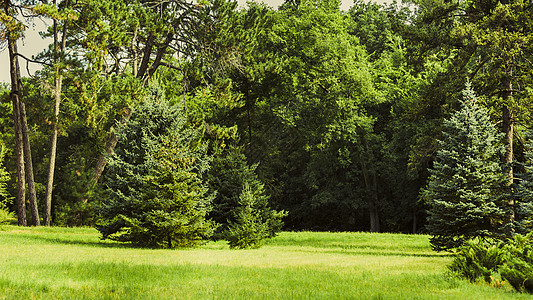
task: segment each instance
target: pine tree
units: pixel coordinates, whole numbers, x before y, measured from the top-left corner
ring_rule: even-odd
[[[201,133],[187,124],[181,108],[171,105],[159,95],[147,100],[136,109],[127,125],[120,126],[117,132],[118,142],[114,154],[109,157],[104,179],[107,197],[103,199],[100,210],[101,220],[97,226],[103,237],[144,246],[159,247],[193,246],[210,237],[215,227],[214,223],[205,218],[211,207],[211,197],[202,179],[211,159],[207,154],[207,144],[200,139]]]
[[[511,226],[507,195],[505,191],[507,181],[500,162],[504,149],[500,144],[501,136],[490,122],[487,111],[476,104],[476,98],[469,84],[463,93],[462,108],[443,123],[443,138],[439,142],[440,148],[433,166],[427,187],[423,190],[422,195],[428,206],[428,218],[427,229],[432,236],[431,243],[436,251],[449,250],[459,247],[467,240],[475,237],[484,238],[497,238],[504,237],[509,230]]]

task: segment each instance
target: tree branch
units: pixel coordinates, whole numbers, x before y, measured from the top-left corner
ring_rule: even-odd
[[[15,53],[15,56],[19,56],[24,59],[28,62],[37,63],[37,64],[41,64],[51,67],[53,67],[53,65],[46,62],[33,60],[28,58],[23,55],[19,53]]]

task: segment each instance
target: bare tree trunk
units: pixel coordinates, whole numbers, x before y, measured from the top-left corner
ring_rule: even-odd
[[[57,148],[58,126],[58,119],[61,101],[62,83],[62,76],[61,71],[59,68],[59,64],[60,60],[56,52],[63,53],[66,46],[66,37],[67,25],[65,21],[63,28],[61,45],[59,45],[57,20],[54,20],[53,28],[54,32],[54,50],[56,55],[55,62],[56,67],[54,97],[54,120],[50,143],[50,156],[47,186],[46,185],[45,215],[43,221],[46,227],[51,225],[51,215],[52,199],[53,187],[55,168]],[[56,1],[54,0],[54,5],[56,5]],[[67,2],[67,8],[68,6],[68,0]]]
[[[20,124],[19,107],[20,107],[19,102],[20,102],[19,98],[18,91],[12,89],[11,95],[13,106],[13,115],[15,135],[15,139],[16,147],[15,151],[16,153],[17,175],[17,191],[18,189],[17,197],[18,219],[18,226],[27,226],[25,201],[26,203],[25,194],[25,175],[24,158],[23,143],[22,132]]]
[[[8,44],[8,48],[10,63],[11,89],[10,97],[12,101],[15,141],[16,147],[15,151],[17,168],[17,187],[18,191],[17,195],[18,223],[19,226],[27,226],[25,201],[25,170],[24,161],[23,138],[22,129],[20,119],[20,106],[21,81],[20,70],[16,54],[18,53],[16,41],[12,32],[8,31],[7,34]],[[9,11],[12,2],[5,0],[3,9],[7,15],[11,15]]]
[[[32,226],[40,226],[40,220],[38,211],[38,207],[35,188],[34,179],[32,159],[30,142],[29,137],[29,131],[26,117],[25,106],[23,102],[19,100],[20,110],[19,108],[20,118],[20,122],[22,130],[23,144],[24,157],[25,163],[25,171],[26,179],[28,186],[28,192],[30,200],[30,208],[32,216]]]
[[[362,171],[366,189],[367,189],[369,197],[368,203],[370,223],[370,232],[380,232],[380,228],[379,213],[377,207],[377,179],[375,173],[372,176],[372,183],[370,183],[369,173],[367,167],[363,162],[362,167]]]
[[[55,79],[55,87],[54,96],[55,100],[54,113],[54,119],[53,130],[51,135],[50,148],[50,156],[48,177],[46,190],[45,213],[43,222],[45,226],[51,226],[51,212],[52,200],[53,184],[54,178],[57,147],[58,128],[57,124],[59,112],[61,96],[62,82],[62,76],[58,74]]]

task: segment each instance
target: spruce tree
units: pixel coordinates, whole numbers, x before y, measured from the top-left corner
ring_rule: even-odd
[[[533,140],[532,142],[533,132],[529,131],[527,135],[528,142],[526,143],[524,155],[526,160],[522,165],[524,171],[517,175],[519,179],[514,192],[515,214],[515,229],[517,233],[526,234],[532,230],[533,226]]]
[[[503,238],[511,229],[510,215],[506,191],[507,183],[500,161],[504,150],[500,143],[501,136],[490,122],[487,111],[478,105],[474,93],[469,84],[463,93],[462,107],[448,119],[444,120],[442,138],[439,142],[440,148],[433,166],[427,187],[423,190],[422,195],[428,206],[428,218],[427,229],[432,236],[431,243],[436,251],[449,250],[459,247],[467,240],[475,237],[484,238]]]
[[[213,209],[208,216],[219,224],[215,238],[219,239],[230,238],[231,234],[229,227],[238,223],[239,214],[242,209],[242,201],[243,194],[252,199],[254,213],[258,213],[261,220],[263,220],[266,232],[265,238],[269,238],[273,237],[282,229],[283,225],[282,219],[287,215],[285,211],[277,211],[271,208],[270,203],[270,198],[266,193],[264,185],[258,178],[256,172],[257,164],[251,166],[247,164],[246,159],[240,148],[231,146],[218,153],[214,158],[207,176],[210,188],[217,191],[216,195],[213,201]]]
[[[207,144],[201,140],[201,133],[187,124],[183,109],[169,104],[162,96],[156,96],[144,101],[133,113],[129,122],[117,130],[118,142],[114,153],[108,159],[108,164],[104,175],[105,195],[100,208],[100,221],[97,227],[104,237],[125,242],[131,242],[140,246],[159,247],[193,246],[210,237],[215,229],[214,223],[206,219],[206,215],[211,209],[211,197],[202,179],[209,166],[210,157],[207,153]]]
[[[265,238],[269,237],[269,227],[268,220],[265,220],[262,216],[262,210],[260,206],[260,199],[253,192],[247,183],[243,188],[239,200],[239,206],[234,209],[235,221],[229,221],[227,232],[227,236],[228,242],[231,248],[237,248],[242,249],[251,247],[252,248],[260,247]]]

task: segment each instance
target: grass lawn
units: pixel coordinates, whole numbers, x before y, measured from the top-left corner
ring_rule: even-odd
[[[249,250],[230,250],[225,242],[211,242],[197,249],[158,250],[133,248],[113,242],[101,241],[96,230],[88,228],[26,228],[3,225],[0,229],[0,299],[371,299],[533,299],[532,296],[515,293],[509,285],[499,288],[452,279],[443,275],[451,257],[431,251],[427,236],[392,234],[284,232],[259,249]]]

